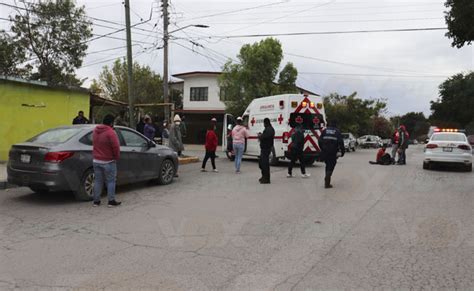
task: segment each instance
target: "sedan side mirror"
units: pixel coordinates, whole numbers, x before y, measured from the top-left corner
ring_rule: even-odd
[[[149,140],[147,144],[148,148],[152,148],[156,147],[156,145],[153,141]]]

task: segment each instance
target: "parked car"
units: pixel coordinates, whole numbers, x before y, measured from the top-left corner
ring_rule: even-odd
[[[382,147],[383,144],[381,139],[379,136],[371,135],[364,135],[358,139],[358,143],[360,147],[365,148],[377,148]]]
[[[73,126],[61,127],[48,130],[34,137],[23,143],[13,145],[9,153],[9,159],[7,169],[9,183],[28,187],[35,192],[60,191],[73,191],[77,200],[91,200],[93,196],[94,174],[92,166],[92,135],[95,125],[75,125]],[[177,153],[164,146],[157,145],[138,132],[129,128],[117,126],[115,130],[119,138],[120,144],[121,156],[118,162],[117,184],[120,185],[155,179],[159,184],[168,184],[172,182],[178,167],[178,160]]]
[[[469,143],[467,138],[464,133],[458,132],[436,132],[431,137],[428,143],[425,147],[424,154],[423,169],[430,169],[435,164],[439,163],[456,164],[462,166],[467,171],[472,171],[472,147]]]
[[[391,147],[392,145],[392,141],[389,137],[389,139],[382,139],[382,145],[386,147]]]
[[[342,135],[344,142],[345,150],[347,151],[351,151],[349,150],[355,151],[356,149],[356,144],[357,142],[353,134],[351,133],[342,133]]]

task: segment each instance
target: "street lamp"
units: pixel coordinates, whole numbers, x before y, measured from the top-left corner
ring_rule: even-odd
[[[172,31],[168,32],[168,22],[167,9],[164,9],[165,14],[164,17],[164,31],[163,38],[164,46],[163,44],[164,54],[164,59],[163,66],[164,64],[163,75],[163,95],[164,103],[170,103],[169,97],[168,78],[168,43],[169,35],[176,32],[184,29],[190,27],[204,28],[208,28],[210,26],[199,24],[192,24],[181,27]],[[165,120],[170,120],[170,109],[166,104],[164,115]]]

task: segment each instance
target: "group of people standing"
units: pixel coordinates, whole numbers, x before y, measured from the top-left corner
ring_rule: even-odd
[[[325,188],[332,188],[331,182],[331,178],[337,162],[338,157],[344,156],[345,151],[343,139],[340,132],[333,123],[328,125],[322,132],[319,141],[319,145],[321,149],[321,159],[325,161],[326,165]],[[260,184],[270,184],[270,158],[274,145],[275,131],[268,117],[263,120],[264,128],[263,132],[257,134],[260,145],[259,167],[261,171],[261,176],[259,180]],[[311,176],[306,173],[304,155],[303,156],[305,142],[304,131],[300,124],[295,127],[292,137],[292,145],[290,149],[290,160],[287,177],[293,178],[292,170],[297,160],[300,164],[301,172],[303,178],[307,178]],[[242,125],[243,118],[239,117],[236,120],[236,125],[232,129],[230,134],[232,142],[232,150],[234,154],[235,174],[241,174],[241,163],[246,144],[245,141],[250,137],[248,129]],[[210,158],[214,172],[218,172],[215,163],[216,151],[218,142],[215,131],[216,127],[216,119],[212,118],[210,126],[206,134],[205,148],[206,152],[202,165],[201,171],[206,172],[206,163]]]
[[[395,131],[392,137],[392,164],[396,163],[400,165],[405,165],[406,163],[406,149],[408,148],[409,140],[409,134],[404,125],[400,125],[398,129],[396,130]],[[398,153],[398,160],[396,160],[396,156]]]
[[[259,162],[259,168],[260,166],[262,177],[258,180],[262,184],[270,184],[270,168],[269,159],[274,143],[274,138],[275,132],[268,118],[264,118],[264,128],[263,132],[259,133],[258,136],[260,143],[261,152]],[[243,118],[239,116],[236,120],[236,126],[231,130],[232,144],[232,149],[234,154],[235,174],[241,174],[241,163],[244,151],[245,151],[245,142],[249,137],[249,132],[247,128],[242,125]],[[210,158],[214,173],[218,171],[215,164],[216,152],[218,142],[216,133],[215,132],[217,120],[212,117],[210,127],[206,133],[205,147],[206,153],[202,164],[201,171],[205,172],[206,163]]]
[[[136,130],[144,135],[151,140],[155,140],[156,137],[161,137],[162,144],[168,146],[178,153],[180,157],[184,148],[182,139],[186,136],[186,124],[177,113],[174,117],[173,122],[171,126],[169,126],[167,120],[163,121],[162,126],[160,127],[154,124],[151,117],[147,115],[144,116],[137,125]]]
[[[410,136],[405,126],[404,125],[400,125],[393,134],[391,139],[392,143],[392,148],[391,155],[388,153],[386,153],[386,147],[384,144],[378,151],[376,157],[376,161],[369,161],[370,164],[389,165],[397,164],[400,165],[406,165],[406,151],[408,147],[409,141]],[[397,158],[397,153],[398,155],[398,161]]]
[[[141,118],[136,127],[136,130],[144,135],[151,140],[161,137],[162,144],[168,146],[178,153],[180,157],[184,149],[183,140],[187,133],[186,125],[184,116],[181,118],[177,113],[174,117],[173,122],[170,127],[166,119],[161,126],[154,123],[151,117],[148,114]],[[90,122],[84,115],[84,111],[79,111],[77,116],[73,120],[72,125],[89,124]],[[112,126],[128,126],[124,119],[124,112],[122,112],[112,120]],[[109,119],[114,115],[108,115]]]

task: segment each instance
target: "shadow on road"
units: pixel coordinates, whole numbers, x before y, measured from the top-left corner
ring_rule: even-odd
[[[86,202],[90,201],[77,201],[74,196],[73,192],[64,191],[60,192],[56,192],[38,193],[33,192],[28,188],[14,188],[17,189],[25,189],[24,193],[17,196],[11,197],[10,201],[16,203],[34,204],[41,205],[64,205],[68,204]],[[137,190],[142,190],[149,187],[154,187],[158,184],[151,182],[142,182],[140,183],[125,185],[117,187],[116,193],[119,195],[123,195],[128,193],[133,194]],[[102,195],[102,200],[106,199],[107,195],[105,189]],[[173,184],[168,185],[160,185],[160,187],[172,186]]]
[[[434,164],[435,165],[431,165],[431,169],[428,171],[441,172],[459,172],[468,173],[464,168],[457,165],[453,165],[445,164],[447,165],[442,164],[438,165]]]

